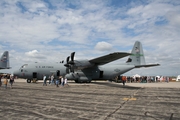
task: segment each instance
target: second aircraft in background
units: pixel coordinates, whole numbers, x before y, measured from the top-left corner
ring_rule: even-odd
[[[9,62],[9,52],[7,51],[5,51],[2,55],[0,59],[0,69],[10,69]]]

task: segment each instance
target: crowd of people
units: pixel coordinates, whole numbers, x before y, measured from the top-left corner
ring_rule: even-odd
[[[51,77],[50,75],[48,79],[45,74],[43,77],[43,86],[47,86],[47,84],[56,86],[57,87],[61,86],[59,87],[69,86],[68,83],[67,78],[62,76],[58,76],[60,77],[56,79],[54,76],[54,74],[51,75]],[[13,84],[15,81],[15,79],[13,75],[0,75],[0,89],[2,85],[6,90],[8,86],[9,83],[10,88],[13,89]]]
[[[0,88],[3,84],[4,86],[4,87],[6,90],[9,82],[10,86],[11,90],[13,88],[13,84],[15,81],[14,80],[14,76],[12,75],[4,75],[6,76],[0,75]],[[1,80],[4,79],[4,81]]]
[[[169,82],[170,80],[171,79],[167,76],[145,76],[137,77],[125,76],[121,76],[120,75],[119,80],[122,80],[122,82],[126,82],[130,83],[135,82],[144,83],[159,82]]]
[[[120,80],[123,84],[124,86],[126,82],[127,83],[132,83],[134,82],[139,83],[143,83],[160,82],[167,82],[167,84],[170,80],[171,79],[167,76],[144,76],[138,77],[132,76],[134,77],[128,76],[118,76],[117,80]],[[57,87],[61,86],[59,87],[69,86],[68,83],[67,78],[62,76],[60,76],[57,78],[54,77],[54,74],[52,74],[52,75],[48,77],[45,75],[43,75],[43,86],[47,86],[47,82],[49,85],[53,85]],[[12,90],[13,86],[14,81],[15,83],[14,79],[14,76],[12,75],[4,75],[6,76],[0,75],[0,88],[3,84],[4,86],[4,88],[7,89],[7,85],[10,84],[10,87]],[[5,80],[3,81],[2,82],[2,77]]]
[[[68,83],[67,78],[62,76],[58,76],[60,77],[56,79],[55,78],[53,73],[51,76],[50,75],[48,79],[47,78],[45,74],[43,77],[43,86],[47,86],[47,80],[49,79],[49,84],[51,85],[55,85],[57,87],[62,86],[60,87],[69,86]]]

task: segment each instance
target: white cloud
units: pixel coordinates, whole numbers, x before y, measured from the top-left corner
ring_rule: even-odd
[[[31,50],[33,51],[26,52],[25,55],[31,58],[45,59],[46,57],[38,52],[37,50]]]
[[[95,49],[102,51],[108,51],[112,49],[112,45],[109,43],[102,41],[103,42],[98,42],[95,47]]]

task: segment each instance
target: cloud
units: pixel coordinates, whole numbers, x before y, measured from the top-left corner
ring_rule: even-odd
[[[25,55],[32,58],[45,59],[46,57],[38,52],[37,50],[31,50],[33,51],[26,52]]]
[[[171,11],[167,13],[166,16],[166,17],[170,23],[171,24],[179,27],[178,28],[180,27],[180,14],[175,11]]]
[[[102,41],[103,42],[98,42],[95,47],[95,49],[99,50],[100,51],[108,51],[112,49],[112,45],[109,43]]]

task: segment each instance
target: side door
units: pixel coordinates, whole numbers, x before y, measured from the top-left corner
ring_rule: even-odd
[[[34,78],[37,79],[37,72],[33,72],[33,80]]]

